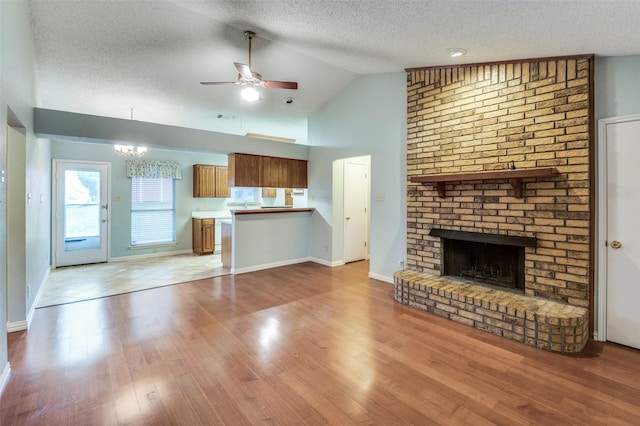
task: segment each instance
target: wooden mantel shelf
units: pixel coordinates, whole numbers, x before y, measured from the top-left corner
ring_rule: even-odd
[[[488,171],[472,172],[465,172],[446,174],[441,174],[417,176],[411,177],[411,182],[420,183],[431,183],[437,191],[440,198],[445,198],[445,182],[456,182],[486,180],[508,180],[514,190],[514,196],[517,198],[522,198],[522,179],[527,178],[551,177],[557,174],[557,169],[553,167],[543,167],[541,168],[515,169]]]

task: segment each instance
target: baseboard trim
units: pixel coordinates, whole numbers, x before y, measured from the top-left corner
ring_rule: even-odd
[[[336,267],[344,265],[346,263],[343,261],[331,261],[315,257],[310,257],[310,261],[326,266],[331,267]]]
[[[25,320],[21,321],[11,322],[7,322],[7,333],[9,333],[27,330],[28,328],[28,322]]]
[[[367,277],[374,279],[385,282],[390,284],[394,284],[394,282],[393,277],[391,277],[371,272],[369,272]]]
[[[0,397],[1,397],[5,388],[8,383],[11,371],[9,362],[7,362],[4,367],[2,372],[0,375]]]

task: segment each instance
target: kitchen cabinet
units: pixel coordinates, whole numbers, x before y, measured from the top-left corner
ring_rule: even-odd
[[[235,153],[229,155],[229,179],[228,177],[229,186],[250,187],[285,188],[307,188],[307,160],[301,160],[246,154]]]
[[[225,198],[229,198],[231,196],[230,189],[228,185],[228,168],[221,166],[215,166],[215,197]]]
[[[230,191],[227,180],[228,172],[227,167],[223,166],[206,165],[200,164],[195,164],[193,167],[193,198],[211,198],[215,197],[222,198],[226,198],[230,197]]]
[[[297,160],[293,159],[289,161],[290,175],[288,185],[285,187],[296,188],[307,188],[308,186],[307,168],[308,162],[305,160]]]
[[[256,155],[235,153],[228,156],[228,185],[231,187],[259,187],[264,186],[260,184],[262,163],[261,156]]]
[[[268,187],[282,188],[286,186],[289,178],[289,159],[274,157],[270,157],[262,156],[262,169],[261,186]]]
[[[194,253],[199,255],[206,254],[210,254],[214,252],[215,238],[215,219],[211,218],[202,219],[192,218],[192,248]]]

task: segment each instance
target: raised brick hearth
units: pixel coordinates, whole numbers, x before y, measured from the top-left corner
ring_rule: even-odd
[[[542,298],[564,313],[562,307],[578,312],[579,323],[567,325],[571,330],[545,330],[555,324],[536,320],[543,328],[528,328],[524,325],[494,329],[495,321],[509,322],[503,318],[484,316],[468,318],[461,322],[545,349],[571,353],[581,349],[589,331],[588,314],[592,304],[592,178],[593,148],[592,143],[593,107],[592,56],[573,57],[407,70],[408,121],[407,156],[408,191],[407,198],[407,270],[398,274],[414,272],[437,277],[444,271],[444,240],[429,233],[434,229],[536,239],[536,245],[524,247],[524,291],[514,299],[517,306],[528,296],[536,307]],[[516,183],[508,178],[486,180],[487,172],[553,168],[553,174],[522,178]],[[436,292],[431,294],[429,285],[412,289],[418,292],[415,300],[397,297],[398,301],[436,313],[429,305],[418,306],[418,299],[430,300],[419,292],[448,298]],[[438,183],[416,182],[416,178],[446,174],[447,180]],[[481,172],[477,181],[467,174]],[[528,330],[535,330],[537,337],[527,336]],[[457,173],[465,175],[459,182],[454,179]],[[549,339],[539,338],[549,332]]]
[[[404,270],[394,273],[394,297],[396,301],[424,311],[503,337],[545,350],[564,353],[575,353],[581,351],[588,340],[588,313],[587,309],[549,300],[475,284],[467,280],[460,280]]]

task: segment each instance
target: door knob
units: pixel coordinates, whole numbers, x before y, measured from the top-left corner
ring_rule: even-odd
[[[613,241],[612,241],[610,245],[612,249],[617,249],[621,248],[622,244],[619,241],[615,240]]]
[[[350,220],[352,218],[350,217],[346,217],[346,220]]]

